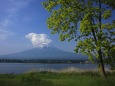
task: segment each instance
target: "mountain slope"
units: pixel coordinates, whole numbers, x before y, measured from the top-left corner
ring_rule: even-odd
[[[86,56],[79,54],[72,53],[63,51],[64,50],[60,50],[56,48],[52,47],[45,47],[41,49],[40,48],[36,48],[32,49],[17,53],[4,55],[1,55],[0,58],[15,59],[43,59],[41,60],[46,59],[54,59],[61,60],[74,59],[72,60],[77,59],[87,59],[87,56]]]

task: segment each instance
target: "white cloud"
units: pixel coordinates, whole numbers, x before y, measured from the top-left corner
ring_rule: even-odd
[[[38,34],[34,33],[30,33],[24,37],[28,38],[30,40],[35,48],[36,47],[42,48],[46,46],[50,46],[49,45],[52,41],[52,40],[48,38],[50,37],[45,34]]]

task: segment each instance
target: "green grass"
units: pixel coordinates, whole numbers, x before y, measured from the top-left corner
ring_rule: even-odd
[[[76,72],[70,73],[59,73],[47,72],[43,71],[45,72],[31,73],[17,75],[11,74],[1,74],[0,77],[0,86],[115,86],[115,73],[108,73],[107,78],[108,79],[103,79],[98,75],[99,74],[94,72],[90,72],[74,73]]]

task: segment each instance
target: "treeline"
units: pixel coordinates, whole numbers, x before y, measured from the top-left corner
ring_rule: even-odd
[[[86,63],[88,61],[82,60],[38,60],[34,59],[30,60],[26,60],[12,59],[0,59],[0,63]]]

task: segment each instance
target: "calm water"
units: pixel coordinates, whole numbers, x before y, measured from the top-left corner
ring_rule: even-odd
[[[66,69],[72,67],[80,69],[85,69],[83,70],[88,69],[94,69],[98,66],[95,64],[42,64],[28,63],[0,63],[0,74],[9,73],[13,73],[17,74],[24,73],[28,71],[35,70],[59,70]]]

